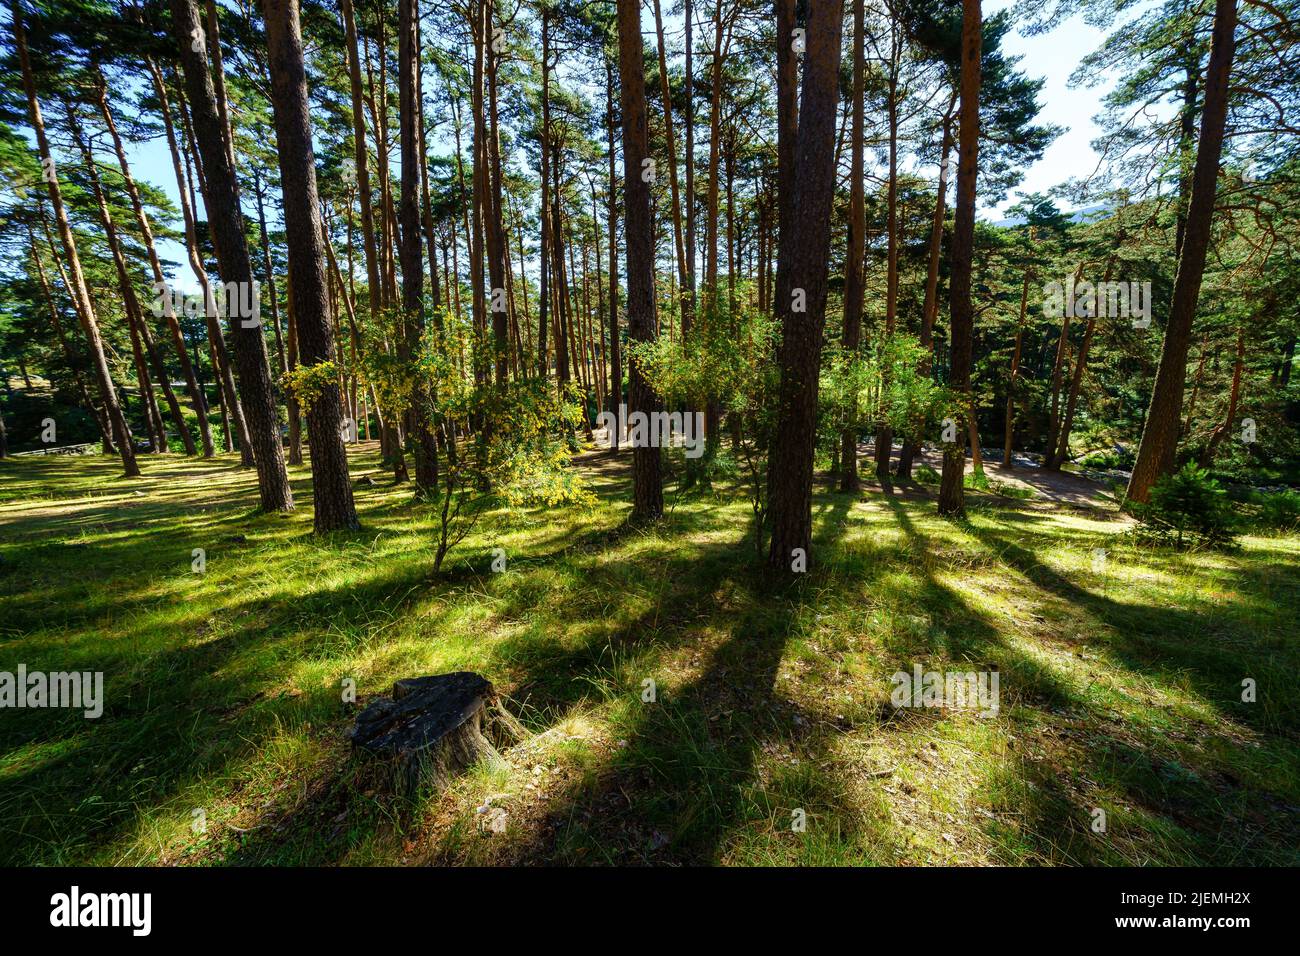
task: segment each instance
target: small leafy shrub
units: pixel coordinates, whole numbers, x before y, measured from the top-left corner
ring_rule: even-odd
[[[1131,449],[1117,449],[1093,451],[1081,458],[1078,463],[1081,468],[1106,470],[1115,469],[1132,469],[1135,463],[1136,455]]]
[[[1003,497],[1025,500],[1035,497],[1035,492],[1030,488],[994,480],[989,482],[991,490]]]
[[[1181,547],[1189,543],[1220,544],[1231,540],[1235,532],[1235,513],[1227,492],[1207,471],[1189,462],[1180,470],[1157,481],[1151,490],[1149,504],[1131,503],[1132,510],[1148,536],[1168,540]]]
[[[1258,509],[1253,518],[1253,524],[1261,530],[1280,532],[1292,532],[1300,530],[1300,493],[1292,489],[1284,489],[1275,491],[1256,491],[1251,496],[1250,501]]]
[[[915,468],[913,474],[916,481],[923,485],[935,485],[940,483],[941,477],[933,468],[922,463]]]

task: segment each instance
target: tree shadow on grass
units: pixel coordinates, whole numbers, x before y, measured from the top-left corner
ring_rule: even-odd
[[[1020,746],[989,780],[991,816],[979,823],[993,842],[994,853],[1009,863],[1185,864],[1295,863],[1300,837],[1300,816],[1283,802],[1294,797],[1294,767],[1280,795],[1246,787],[1210,753],[1178,754],[1164,739],[1137,734],[1109,707],[1079,693],[1049,665],[1029,658],[1038,686],[1053,685],[1051,696],[1028,699],[1016,689],[1026,676],[1004,665],[1003,690],[1010,688],[1011,732],[1037,741],[1031,752]],[[1149,640],[1180,645],[1196,617],[1176,608],[1135,609],[1089,592],[1040,560],[1030,549],[1006,541],[974,521],[961,526],[1052,599],[1066,599],[1113,629],[1107,640],[1118,665],[1164,683],[1173,674],[1191,678],[1194,686],[1214,686],[1212,674],[1196,673],[1192,662],[1205,663],[1179,646],[1160,649],[1162,663],[1154,668],[1149,653],[1138,651],[1133,625],[1154,626]],[[1106,830],[1093,830],[1098,809],[1106,813]],[[895,509],[901,526],[914,537],[907,514]],[[1259,756],[1260,769],[1276,765],[1267,754]],[[1171,653],[1178,661],[1171,669],[1166,662]]]
[[[821,764],[827,739],[822,716],[777,689],[779,672],[789,639],[805,622],[827,580],[817,570],[791,583],[756,565],[745,537],[660,557],[662,575],[673,583],[637,621],[613,634],[595,634],[568,652],[547,657],[525,640],[501,647],[514,669],[522,669],[518,686],[543,713],[558,714],[590,700],[592,680],[601,686],[601,699],[616,709],[615,725],[624,738],[605,762],[554,797],[549,811],[509,851],[515,863],[716,863],[736,829],[790,830],[790,815],[797,806],[848,821],[855,815],[837,804],[842,793],[831,772],[783,773],[783,781],[761,780],[762,755],[780,751],[808,768]],[[817,553],[828,553],[844,530],[853,498],[840,496],[819,507],[815,519]],[[773,791],[798,794],[787,807],[772,805]],[[654,700],[646,700],[645,678],[654,680]],[[617,659],[620,679],[608,678],[611,659]],[[708,662],[697,668],[674,649]],[[852,828],[846,824],[839,833],[847,839]]]
[[[1206,638],[1219,633],[1241,631],[1229,613],[1190,611],[1170,605],[1127,604],[1079,585],[1040,559],[1033,549],[1007,539],[989,528],[973,522],[967,531],[997,555],[1000,561],[1040,591],[1081,611],[1104,627],[1100,634],[1109,653],[1131,670],[1140,672],[1164,684],[1188,684],[1226,718],[1266,733],[1284,733],[1294,737],[1300,725],[1300,715],[1295,708],[1252,706],[1241,701],[1241,679],[1246,676],[1257,677],[1259,697],[1285,698],[1300,662],[1296,646],[1267,646],[1260,635],[1250,635],[1250,645]],[[1239,570],[1233,574],[1233,588],[1250,595],[1258,586],[1257,577]],[[1104,544],[1104,535],[1095,539]]]

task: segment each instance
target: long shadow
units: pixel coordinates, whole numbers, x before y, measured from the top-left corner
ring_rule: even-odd
[[[994,783],[993,818],[979,822],[1007,862],[1107,864],[1238,864],[1244,861],[1294,864],[1300,856],[1300,814],[1286,808],[1297,762],[1293,751],[1289,760],[1268,746],[1259,756],[1247,756],[1243,765],[1261,772],[1280,758],[1292,768],[1277,775],[1282,790],[1245,786],[1229,767],[1209,754],[1186,767],[1159,738],[1138,739],[1109,709],[1082,698],[1045,665],[1035,664],[1038,679],[1052,685],[1051,698],[1040,701],[1048,753],[1016,753]],[[1179,628],[1191,627],[1197,616],[1171,608],[1160,609],[1150,638],[1135,638],[1131,625],[1152,628],[1147,609],[1134,609],[1083,589],[1038,559],[1030,549],[1008,542],[973,521],[962,527],[1050,597],[1071,601],[1114,630],[1106,639],[1119,664],[1160,679],[1192,675],[1198,686],[1215,687],[1212,674],[1194,672],[1193,662],[1204,663],[1203,655],[1162,647],[1178,641]],[[1110,836],[1096,834],[1091,826],[1098,807],[1110,814]],[[922,541],[901,509],[895,509],[901,526],[916,541]],[[1002,686],[1012,685],[1012,702],[1028,702],[1015,692],[1015,673]],[[1018,821],[1014,828],[998,821],[1001,813]]]
[[[552,809],[515,851],[520,862],[717,863],[730,835],[740,827],[768,824],[794,808],[770,808],[760,794],[759,757],[773,746],[792,750],[811,767],[824,761],[826,736],[821,716],[777,691],[777,677],[790,636],[828,581],[830,571],[814,572],[792,584],[774,578],[756,564],[749,537],[744,538],[669,558],[665,574],[678,585],[631,625],[616,634],[595,636],[567,654],[513,661],[526,667],[518,690],[547,713],[559,712],[590,697],[590,676],[607,668],[610,652],[618,649],[630,686],[617,688],[632,709],[621,731],[627,738],[608,761],[556,798]],[[667,686],[647,702],[637,676],[656,674],[648,642],[656,652],[690,646],[710,655],[707,667],[678,686]],[[844,532],[855,496],[839,495],[819,501],[814,516],[815,554],[828,555]],[[835,814],[839,797],[830,772],[805,780],[803,805]],[[698,627],[719,628],[719,617],[730,618],[724,639],[709,645]],[[721,613],[717,596],[724,592],[739,612]],[[656,625],[647,632],[647,617]]]
[[[61,664],[61,669],[105,670],[104,714],[95,721],[83,720],[79,712],[51,710],[25,712],[21,723],[7,722],[0,752],[11,754],[27,746],[36,748],[33,758],[8,768],[0,782],[0,818],[15,822],[4,827],[18,839],[2,841],[6,858],[21,851],[23,843],[85,848],[107,846],[130,833],[140,820],[141,808],[159,807],[196,784],[228,777],[286,723],[328,724],[342,715],[338,691],[324,687],[296,695],[273,694],[279,679],[273,661],[315,659],[327,653],[332,636],[311,628],[307,621],[328,619],[337,625],[368,618],[378,607],[393,614],[427,595],[428,571],[421,565],[409,565],[349,589],[345,603],[331,590],[309,595],[297,606],[269,605],[255,598],[229,605],[227,632],[211,639],[188,643],[135,662],[128,646],[109,656]],[[338,734],[333,726],[325,732],[331,740]],[[50,780],[66,780],[65,786],[52,786]],[[42,802],[39,809],[31,804],[37,794]]]
[[[576,636],[542,634],[530,630],[495,643],[484,669],[531,729],[540,730],[575,705],[602,696],[601,685],[611,679],[611,668],[649,671],[653,654],[674,647],[694,621],[706,618],[713,588],[729,576],[723,556],[734,548],[729,544],[672,548],[673,536],[665,543],[666,554],[658,563],[659,594],[656,600],[632,621],[622,624],[575,605],[574,620],[593,618],[601,623]],[[388,825],[400,831],[411,823],[410,808],[363,792],[355,762],[340,758],[324,776],[308,785],[308,794],[288,809],[273,808],[261,816],[250,832],[239,836],[224,862],[237,864],[310,862],[315,864],[339,862],[352,848]],[[625,579],[598,562],[604,549],[637,533],[637,528],[621,525],[611,529],[597,529],[564,548],[511,563],[511,568],[536,570],[566,562],[581,567],[586,588],[621,595]],[[514,582],[494,613],[507,619],[528,609],[531,591]],[[700,568],[713,569],[717,575],[691,574]],[[334,839],[322,845],[320,834],[331,833]],[[686,534],[685,528],[676,528],[675,536]]]
[[[1300,663],[1294,643],[1289,647],[1258,640],[1259,647],[1242,647],[1234,643],[1208,641],[1203,637],[1221,628],[1232,629],[1229,616],[1207,615],[1174,607],[1127,604],[1080,586],[1041,560],[1032,550],[995,533],[992,529],[972,522],[967,530],[1034,587],[1082,611],[1107,628],[1101,636],[1110,652],[1127,667],[1169,683],[1190,680],[1197,693],[1214,705],[1223,716],[1264,732],[1294,735],[1300,726],[1300,716],[1294,708],[1259,708],[1241,701],[1241,678],[1257,676],[1259,696],[1281,697],[1290,693],[1288,684]],[[1251,575],[1237,573],[1233,585],[1250,592],[1252,586]]]

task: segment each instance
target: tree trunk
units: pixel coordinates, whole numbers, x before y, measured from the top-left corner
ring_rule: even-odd
[[[1013,443],[1016,387],[1018,383],[1024,331],[1024,326],[1027,313],[1028,292],[1033,270],[1026,270],[1023,281],[1021,298],[1014,349],[1007,389],[1004,448],[1003,459],[1000,466],[1001,470],[1013,470]]]
[[[1216,189],[1228,102],[1228,87],[1234,52],[1237,17],[1236,0],[1216,0],[1210,55],[1205,77],[1205,98],[1186,229],[1179,260],[1161,358],[1136,463],[1126,492],[1129,500],[1146,503],[1155,480],[1173,471],[1179,430],[1187,358],[1211,233]]]
[[[850,148],[850,207],[845,275],[844,310],[842,345],[848,358],[856,358],[860,345],[864,292],[865,223],[864,166],[865,0],[853,0],[853,31],[852,124]],[[855,406],[851,411],[850,422],[841,435],[839,474],[841,491],[851,493],[859,490],[857,459],[858,431]]]
[[[198,150],[202,156],[207,185],[207,210],[223,279],[242,290],[255,288],[234,176],[222,134],[211,77],[204,53],[194,50],[191,38],[198,35],[199,21],[195,0],[171,0],[174,27],[179,47]],[[249,325],[242,319],[229,321],[236,367],[243,393],[243,405],[256,466],[262,510],[288,511],[294,508],[279,435],[278,419],[265,342],[259,325]]]
[[[162,391],[175,427],[185,446],[187,454],[194,455],[195,448],[179,404],[168,380],[168,374],[149,329],[143,310],[131,279],[115,223],[112,218],[94,157],[72,106],[69,102],[66,106],[70,132],[83,157],[110,253],[113,259],[124,310],[131,332],[139,370],[138,378],[149,415],[157,431],[154,452],[167,452],[166,434],[145,364],[147,358]]]
[[[309,105],[297,0],[263,0],[275,122],[291,287],[294,300],[298,350],[302,365],[307,368],[335,361],[333,330],[309,110]],[[358,528],[342,431],[342,395],[335,375],[319,381],[306,399],[313,485],[314,528],[317,533]]]
[[[360,201],[364,253],[367,273],[367,289],[371,320],[375,320],[381,309],[381,282],[379,273],[367,148],[364,103],[356,25],[352,0],[340,0],[340,10],[343,16],[348,52],[348,64],[351,100],[351,115],[353,130],[355,172]]]
[[[615,162],[615,136],[614,79],[612,65],[607,62],[607,139],[608,161],[608,282],[608,324],[610,364],[609,411],[617,416],[624,397],[621,341],[618,317],[619,284],[618,279],[617,204],[617,180]],[[616,425],[610,437],[610,447],[618,449],[620,441],[620,428]]]
[[[1059,470],[1068,456],[1070,436],[1081,388],[1083,377],[1086,371],[1089,351],[1096,325],[1095,307],[1088,319],[1076,359],[1056,448],[1049,450],[1050,458],[1047,466],[1052,470]],[[1116,257],[1112,254],[1108,259],[1102,282],[1107,283],[1111,281]],[[1124,243],[1124,235],[1122,229],[1116,237],[1116,245]]]
[[[883,342],[891,339],[895,331],[898,290],[898,263],[900,242],[898,212],[898,111],[897,94],[900,50],[898,23],[890,20],[891,52],[888,82],[888,120],[889,134],[888,153],[889,175],[887,189],[887,263],[886,318]],[[882,421],[878,426],[875,437],[875,451],[876,477],[888,489],[891,480],[890,465],[894,433],[886,421]],[[887,365],[882,367],[882,382],[887,388],[890,371]]]
[[[101,435],[102,448],[106,454],[116,454],[116,448],[112,440],[112,430],[102,410],[93,404],[81,370],[81,362],[74,352],[63,327],[53,293],[37,250],[35,234],[29,222],[28,229],[31,256],[36,269],[37,278],[50,315],[52,327],[64,356],[72,372],[78,395],[83,406],[95,419]],[[48,222],[43,222],[52,257],[56,255],[53,243],[49,235]],[[65,275],[60,264],[60,275]]]
[[[425,321],[423,305],[423,252],[421,244],[420,194],[422,165],[419,154],[420,128],[420,99],[419,64],[420,42],[418,0],[399,0],[399,106],[402,173],[399,212],[401,238],[402,303],[405,320],[408,356],[420,348]],[[411,400],[416,493],[429,498],[436,495],[438,478],[437,445],[433,430],[433,408],[428,386],[423,375],[417,373],[413,378]]]
[[[981,81],[982,18],[980,0],[963,0],[962,46],[957,187],[950,276],[950,320],[951,332],[950,387],[960,394],[958,407],[953,411],[957,428],[956,440],[945,443],[938,511],[941,515],[964,516],[964,475],[965,459],[961,417],[971,411],[970,381],[973,341],[973,314],[971,291],[979,130],[979,100]]]
[[[1200,460],[1201,467],[1208,468],[1212,463],[1216,452],[1223,439],[1231,429],[1239,406],[1244,368],[1245,346],[1244,327],[1239,325],[1236,338],[1236,350],[1228,408],[1224,419],[1214,430],[1209,439]]]
[[[669,163],[671,200],[672,204],[671,213],[674,237],[674,246],[678,268],[683,321],[688,313],[687,290],[689,284],[682,222],[677,159],[670,86],[660,1],[653,0],[660,79],[660,89],[663,106],[666,147]]]
[[[241,441],[241,465],[252,466],[251,442],[247,439],[247,429],[237,394],[224,339],[217,321],[215,300],[198,245],[197,229],[189,175],[188,144],[184,155],[171,114],[162,73],[151,60],[147,61],[162,117],[174,168],[185,229],[187,254],[191,268],[199,280],[203,295],[205,323],[213,369],[217,382],[225,439],[225,450],[230,451],[234,447],[230,435],[230,424],[233,419],[239,432]]]
[[[958,91],[954,90],[943,118],[941,141],[941,151],[936,201],[929,244],[927,277],[919,341],[924,351],[919,370],[924,375],[930,375],[933,355],[933,330],[938,310],[938,282],[943,230],[946,212],[946,195],[950,153],[952,146],[951,124],[953,111],[957,102]],[[920,453],[921,443],[919,436],[909,437],[900,450],[899,462],[895,474],[899,480],[910,480],[914,459]]]
[[[190,402],[195,412],[200,432],[200,443],[204,457],[212,457],[214,451],[207,413],[207,404],[190,359],[170,295],[164,294],[165,277],[157,251],[151,225],[129,166],[123,142],[118,132],[107,96],[107,85],[97,69],[96,93],[101,115],[112,139],[119,167],[150,262],[158,297],[162,299],[163,312],[181,368]],[[192,437],[187,429],[182,429],[187,454],[194,455],[196,451]]]
[[[777,421],[769,464],[768,484],[772,532],[768,560],[771,567],[784,571],[806,568],[811,557],[812,531],[811,501],[820,361],[825,314],[832,203],[836,182],[834,149],[842,25],[842,4],[836,0],[811,5],[806,34],[806,50],[802,97],[793,168],[782,171],[782,183],[793,183],[793,194],[782,204],[787,213],[798,209],[798,216],[788,215],[782,230],[778,266],[776,305],[783,329],[778,358],[780,381],[777,399]],[[778,6],[778,49],[789,46],[791,35],[781,32]],[[780,97],[787,101],[795,94],[785,86],[779,69]]]
[[[11,26],[19,61],[28,108],[42,164],[47,173],[45,177],[57,227],[68,265],[70,291],[88,343],[100,395],[123,465],[125,477],[138,477],[140,473],[130,435],[110,373],[94,308],[85,280],[73,234],[67,216],[43,120],[28,52],[20,0],[11,0]]]
[[[1075,300],[1074,296],[1082,277],[1085,263],[1081,262],[1076,269],[1071,281],[1071,287],[1065,308],[1062,315],[1060,332],[1050,385],[1050,411],[1048,428],[1043,456],[1043,467],[1048,470],[1055,470],[1052,463],[1059,434],[1061,413],[1061,392],[1066,358],[1069,346],[1069,338]]]
[[[279,305],[264,207],[264,198],[260,173],[255,167],[254,171],[256,186],[256,199],[258,214],[259,238],[263,260],[263,266],[272,318],[273,333],[275,338],[278,366],[281,376],[287,371],[287,367]]]
[[[643,159],[650,157],[639,0],[617,0],[617,14],[624,165],[624,190],[628,328],[631,341],[652,342],[656,335],[653,238],[649,185],[639,174]],[[657,520],[663,513],[661,450],[645,441],[633,448],[633,520]],[[630,406],[648,417],[661,410],[658,397],[646,380],[638,363],[632,363],[630,371]]]
[[[506,262],[507,251],[502,194],[502,173],[499,138],[498,96],[497,92],[499,64],[492,26],[492,0],[478,0],[482,15],[479,23],[486,62],[487,100],[484,122],[488,185],[485,197],[486,243],[489,260],[489,278],[491,286],[492,342],[494,361],[494,380],[498,387],[505,388],[508,376],[510,315]]]
[[[790,232],[795,173],[799,107],[798,96],[798,61],[793,49],[793,37],[796,21],[797,0],[775,0],[777,78],[777,161],[778,221],[778,283],[780,249],[786,245]],[[789,308],[789,301],[775,303],[778,312]]]
[[[685,124],[685,198],[684,207],[685,229],[686,281],[683,291],[685,298],[685,305],[682,317],[682,334],[684,339],[688,335],[696,312],[696,256],[694,150],[693,17],[693,0],[684,0],[685,40],[685,58],[684,69],[686,97]]]
[[[550,306],[549,271],[549,152],[550,118],[549,95],[550,55],[549,8],[542,4],[540,13],[542,42],[541,61],[542,87],[542,123],[539,147],[540,159],[539,280],[538,377],[545,380],[549,371],[549,356],[547,342]]]

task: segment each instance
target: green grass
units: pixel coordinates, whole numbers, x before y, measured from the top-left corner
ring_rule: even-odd
[[[361,533],[313,538],[308,470],[292,469],[299,511],[290,517],[256,515],[253,476],[228,455],[211,462],[143,458],[144,479],[128,483],[107,458],[34,458],[0,463],[0,670],[104,670],[107,702],[99,721],[69,711],[0,710],[0,864],[724,863],[729,864],[1296,864],[1300,855],[1300,719],[1291,694],[1299,671],[1300,537],[1245,538],[1237,551],[1180,553],[1135,546],[1120,516],[972,492],[968,523],[938,520],[931,492],[815,495],[815,569],[786,585],[754,567],[748,503],[737,490],[669,499],[670,517],[653,529],[626,528],[627,481],[616,467],[590,471],[598,507],[492,512],[433,577],[431,512],[381,474],[373,449],[354,458],[352,475],[375,474],[377,485],[357,487]],[[491,678],[532,736],[435,797],[400,805],[372,787],[348,753],[341,681],[354,678],[363,704],[400,676],[471,668]],[[892,708],[888,676],[911,667],[1001,671],[1000,715]],[[1241,702],[1241,680],[1256,679],[1258,702]],[[207,573],[191,572],[192,548],[206,549]],[[489,570],[497,546],[508,552],[505,573]],[[1106,833],[1091,831],[1093,809],[1107,811]],[[656,681],[656,702],[642,703],[644,680]],[[795,809],[807,813],[806,831],[791,830]]]

